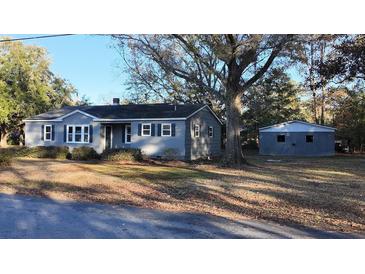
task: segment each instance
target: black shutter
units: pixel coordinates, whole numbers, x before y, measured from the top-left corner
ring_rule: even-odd
[[[52,134],[51,138],[53,142],[55,139],[55,127],[56,126],[52,125],[52,133],[51,136]]]
[[[41,128],[41,140],[44,141],[44,125],[42,125]]]
[[[141,132],[142,126],[139,122],[138,127],[138,136],[141,136]]]
[[[161,124],[158,124],[157,132],[157,136],[161,136]]]
[[[171,136],[175,136],[175,123],[172,123],[171,126]]]
[[[66,142],[67,138],[66,140],[67,134],[67,127],[68,126],[64,125],[64,143],[66,143]]]
[[[92,143],[93,141],[93,125],[89,125],[89,143]]]
[[[151,136],[155,136],[155,124],[151,124]]]

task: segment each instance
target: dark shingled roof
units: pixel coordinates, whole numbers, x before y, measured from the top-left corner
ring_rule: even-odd
[[[28,120],[47,120],[56,119],[61,117],[76,110],[79,110],[96,117],[100,119],[123,119],[168,118],[185,118],[187,117],[204,106],[203,104],[192,104],[176,105],[176,111],[175,109],[175,105],[169,104],[129,104],[127,105],[107,105],[85,106],[69,106],[59,109],[47,112],[27,119]]]

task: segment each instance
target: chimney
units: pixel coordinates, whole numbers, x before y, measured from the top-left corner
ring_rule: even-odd
[[[120,99],[118,98],[113,98],[113,105],[119,105],[120,103]]]

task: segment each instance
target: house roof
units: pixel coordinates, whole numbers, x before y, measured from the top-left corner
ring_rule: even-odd
[[[336,129],[332,127],[325,126],[306,122],[297,120],[293,120],[295,121],[290,121],[265,127],[260,128],[259,131],[262,132],[334,132]]]
[[[207,107],[211,110],[207,105],[199,104],[186,104],[182,105],[162,104],[129,104],[125,105],[106,105],[84,106],[67,106],[62,108],[37,115],[27,119],[25,121],[59,120],[72,114],[75,112],[80,112],[97,120],[117,120],[140,119],[186,119],[205,107]]]

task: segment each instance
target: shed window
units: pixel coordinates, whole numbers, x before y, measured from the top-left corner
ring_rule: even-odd
[[[51,141],[52,137],[52,126],[50,125],[45,125],[44,130],[44,140],[47,141]]]
[[[313,135],[306,135],[306,143],[313,143]]]
[[[285,142],[285,135],[277,135],[277,142]]]

